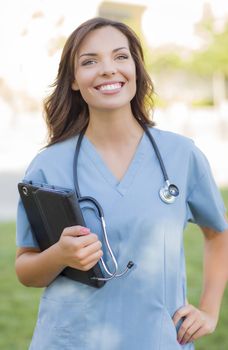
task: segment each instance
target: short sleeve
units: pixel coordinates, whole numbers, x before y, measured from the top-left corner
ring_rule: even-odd
[[[191,154],[189,164],[189,173],[188,177],[189,181],[189,191],[187,199],[188,213],[188,221],[198,224],[200,226],[208,227],[220,232],[221,232],[228,228],[228,224],[225,218],[225,212],[226,212],[222,198],[219,190],[216,184],[212,174],[210,166],[207,159],[203,153],[194,145]]]
[[[18,207],[17,210],[16,231],[16,245],[19,247],[31,247],[38,248],[38,244],[33,234],[23,205],[21,199],[19,199]],[[27,170],[25,175],[24,180],[31,180],[35,182],[45,182],[45,177],[42,171],[36,166],[36,162],[33,161]]]
[[[27,218],[27,216],[22,203],[20,199],[19,201],[17,211],[16,233],[16,245],[19,247],[38,247],[37,241],[36,240],[31,230],[31,228]]]

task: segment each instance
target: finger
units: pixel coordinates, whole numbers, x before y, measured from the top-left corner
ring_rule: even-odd
[[[84,248],[91,245],[92,244],[99,241],[97,234],[91,233],[85,236],[77,237],[76,237],[74,242],[75,246],[77,249]]]
[[[80,260],[80,264],[83,266],[86,266],[93,263],[94,262],[98,262],[103,255],[103,254],[102,250],[99,250],[97,251],[81,261]]]
[[[183,340],[185,336],[188,336],[185,334],[188,334],[188,331],[194,322],[194,321],[193,317],[188,316],[183,322],[180,327],[178,331],[177,338],[177,339],[180,344]],[[190,337],[192,334],[191,332],[191,334]]]
[[[207,333],[204,328],[205,327],[202,327],[200,328],[193,334],[189,340],[189,342],[192,342],[201,337],[205,335],[206,333],[207,335]]]
[[[79,236],[88,235],[90,233],[90,229],[89,228],[77,225],[75,226],[67,227],[63,230],[62,235],[68,236],[72,236],[76,237]]]
[[[95,258],[97,259],[95,259],[89,263],[89,264],[84,266],[82,269],[83,271],[87,271],[93,267],[98,263],[99,259]]]
[[[77,254],[77,258],[79,258],[81,262],[82,261],[86,259],[91,255],[94,253],[95,253],[100,250],[101,250],[102,245],[100,241],[97,241],[92,243],[91,244],[86,246],[80,250]]]
[[[191,338],[202,326],[202,322],[199,320],[198,320],[194,322],[193,323],[190,327],[186,329],[186,331],[183,336],[181,340],[180,339],[180,344],[183,345],[187,343],[188,341],[189,343]]]
[[[184,306],[177,310],[174,315],[173,318],[172,318],[175,325],[176,327],[178,323],[182,318],[183,318],[187,316],[193,309],[193,306],[191,305],[187,305],[185,306]]]

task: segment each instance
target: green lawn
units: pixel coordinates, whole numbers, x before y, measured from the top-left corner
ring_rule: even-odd
[[[0,350],[26,350],[32,335],[33,328],[35,324],[39,298],[42,290],[33,288],[26,288],[19,284],[16,278],[14,270],[15,242],[15,223],[0,223]],[[199,299],[201,284],[201,262],[203,241],[202,236],[195,225],[188,225],[185,235],[185,240],[188,280],[188,298],[191,303],[196,304]],[[228,350],[228,291],[226,290],[223,301],[220,319],[217,329],[215,333],[198,341],[196,347],[197,350]],[[228,189],[221,192],[228,208]]]

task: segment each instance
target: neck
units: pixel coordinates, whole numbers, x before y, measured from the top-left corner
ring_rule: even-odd
[[[90,111],[90,117],[88,126],[85,134],[93,142],[101,144],[120,143],[121,141],[125,143],[130,139],[135,138],[140,138],[143,133],[143,129],[135,118],[130,110],[125,110],[121,109],[121,111],[96,111]]]

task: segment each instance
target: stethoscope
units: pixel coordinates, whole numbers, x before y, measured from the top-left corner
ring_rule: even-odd
[[[100,281],[108,281],[116,277],[120,277],[126,274],[134,265],[133,261],[129,261],[124,271],[118,274],[119,269],[118,265],[117,260],[110,246],[107,234],[106,227],[103,210],[101,206],[95,198],[88,196],[81,196],[78,181],[78,175],[77,170],[78,160],[81,144],[86,128],[84,128],[79,135],[76,146],[73,163],[73,174],[75,190],[77,197],[79,202],[87,201],[92,203],[96,207],[101,223],[102,231],[105,243],[112,260],[114,267],[114,272],[110,272],[102,257],[100,260],[102,265],[105,271],[109,277],[99,278],[101,277],[91,277],[92,279]],[[159,195],[161,199],[164,203],[169,204],[173,203],[179,194],[179,190],[177,186],[170,183],[160,152],[154,139],[150,132],[146,126],[140,123],[149,139],[152,145],[159,163],[163,176],[165,182],[163,187],[159,191]]]

